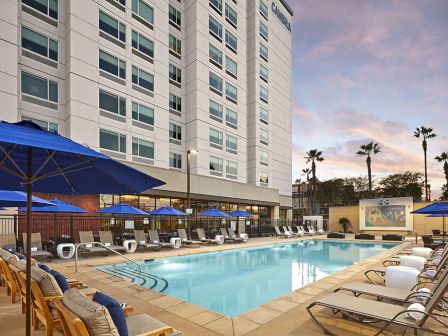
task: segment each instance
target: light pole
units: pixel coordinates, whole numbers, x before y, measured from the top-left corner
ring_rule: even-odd
[[[191,154],[195,154],[199,151],[195,149],[189,149],[191,150],[187,150],[187,212],[188,218],[187,216],[188,222],[188,232],[190,239],[191,237],[191,231],[190,218],[191,213],[190,205],[191,207],[190,198],[190,179],[191,171],[190,173],[191,167]]]

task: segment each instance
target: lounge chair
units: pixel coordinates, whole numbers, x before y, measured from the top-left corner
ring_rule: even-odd
[[[118,334],[117,327],[114,323],[107,309],[103,306],[84,295],[75,289],[65,292],[62,300],[55,300],[54,303],[61,320],[65,335],[78,336],[87,336],[93,334],[100,336],[105,335]],[[154,336],[171,335],[181,335],[181,332],[146,314],[128,316],[134,309],[128,306],[123,308],[124,320],[129,336],[144,335]]]
[[[40,232],[36,233],[32,233],[31,236],[31,256],[32,258],[37,259],[45,258],[50,261],[53,257],[52,253],[49,252],[43,249],[42,244],[41,236]],[[27,244],[26,233],[23,233],[23,245],[24,251],[26,254],[27,248]]]
[[[154,244],[158,245],[163,248],[173,248],[176,246],[172,243],[168,242],[164,242],[160,240],[157,230],[148,230],[149,240],[149,242]]]
[[[113,240],[111,231],[99,231],[100,238],[100,242],[107,247],[117,252],[125,252],[126,250],[126,248],[125,247],[116,245]]]
[[[247,234],[240,234],[240,236],[237,236],[234,231],[233,228],[229,227],[228,229],[227,227],[228,234],[230,238],[240,238],[243,242],[247,242],[249,238],[248,238]]]
[[[147,238],[147,236],[144,230],[134,230],[134,234],[136,242],[137,242],[137,246],[141,248],[144,251],[146,248],[158,250],[162,247],[160,245],[152,243],[148,243]]]
[[[16,244],[16,237],[14,233],[10,233],[8,234],[0,234],[0,248],[2,248],[9,251],[17,251]]]
[[[311,234],[310,233],[310,232],[306,230],[305,229],[303,226],[298,226],[298,227],[304,234],[305,235],[313,235]]]
[[[223,239],[218,239],[216,236],[215,239],[211,239],[207,238],[202,228],[197,228],[196,230],[198,237],[198,239],[202,242],[206,243],[210,245],[222,245],[224,242],[224,236],[219,236]]]
[[[298,236],[296,237],[301,237],[305,234],[299,229],[298,228],[297,232],[294,232],[293,228],[291,226],[287,226],[287,228],[290,234],[291,233],[293,235]]]
[[[192,240],[188,239],[188,236],[185,229],[177,229],[179,237],[180,238],[183,245],[188,246],[194,246],[203,245],[204,243],[204,242],[196,240]]]
[[[278,226],[274,226],[275,232],[277,236],[285,238],[291,238],[292,236],[292,235],[288,233],[288,234],[281,232]]]
[[[307,309],[311,317],[324,331],[328,335],[336,335],[320,322],[312,311],[312,307],[320,307],[329,308],[335,314],[341,313],[346,318],[350,318],[350,320],[362,323],[364,322],[373,325],[372,321],[385,323],[375,335],[379,335],[386,331],[391,326],[401,326],[405,328],[413,329],[416,335],[418,331],[422,331],[442,335],[447,335],[448,325],[445,316],[433,311],[438,310],[445,294],[448,288],[448,277],[445,277],[422,311],[411,306],[406,308],[401,305],[386,303],[363,298],[336,293],[329,294],[317,300],[308,306]],[[432,324],[427,326],[428,319]],[[409,317],[410,314],[416,318]],[[443,330],[436,329],[441,327]]]
[[[237,242],[238,243],[244,242],[243,241],[243,239],[239,237],[230,237],[228,233],[226,228],[220,228],[221,235],[224,236],[224,240],[227,241],[231,241],[233,243]]]
[[[443,241],[439,240],[434,240],[432,235],[422,235],[422,240],[424,244],[424,247],[435,248],[442,246],[444,246]]]
[[[92,231],[79,231],[80,243],[82,244],[79,249],[84,257],[86,258],[91,254],[95,253],[108,254],[108,250],[106,248],[98,246],[95,246],[95,243]]]
[[[308,227],[307,228],[310,235],[316,235],[316,232],[313,228],[311,224],[306,226]]]
[[[6,292],[8,296],[11,296],[11,303],[15,303],[19,288],[13,275],[6,261],[1,258],[0,259],[0,268],[1,272],[2,286],[6,287]]]

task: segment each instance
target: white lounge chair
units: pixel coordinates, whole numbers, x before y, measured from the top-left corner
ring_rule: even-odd
[[[292,227],[290,226],[288,226],[289,232],[291,232],[291,233],[300,237],[302,237],[304,234],[304,232],[297,228],[298,229],[297,232],[294,232]]]
[[[289,238],[293,236],[292,235],[288,233],[288,234],[281,232],[278,226],[274,226],[275,231],[277,236],[285,238]]]

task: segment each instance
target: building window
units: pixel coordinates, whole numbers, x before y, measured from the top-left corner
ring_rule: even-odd
[[[126,99],[118,96],[114,94],[101,90],[99,90],[99,108],[102,110],[123,116],[126,116]]]
[[[181,40],[174,36],[170,34],[169,37],[169,48],[172,53],[179,58],[181,58],[182,51],[181,48]]]
[[[235,103],[237,102],[238,96],[238,92],[237,87],[227,82],[226,83],[226,98],[231,101]]]
[[[237,125],[238,120],[237,118],[237,114],[236,112],[232,110],[227,108],[226,111],[226,121],[227,123],[232,125],[236,127]]]
[[[22,115],[21,120],[25,120],[30,121],[36,124],[42,128],[43,130],[51,132],[58,132],[58,124],[33,118],[25,116],[23,116]]]
[[[175,27],[180,30],[181,28],[181,12],[179,11],[171,5],[169,5],[169,23]]]
[[[99,13],[99,29],[104,32],[113,37],[123,42],[126,42],[126,26],[117,20],[101,11]]]
[[[268,124],[268,110],[262,107],[260,109],[260,121],[266,124]]]
[[[181,98],[175,95],[170,93],[169,96],[169,108],[180,113],[181,113],[182,109]]]
[[[269,158],[268,152],[263,150],[261,150],[260,153],[260,164],[267,166],[268,166]]]
[[[227,21],[233,26],[236,28],[237,28],[237,12],[226,3],[225,6],[225,13],[226,21]]]
[[[262,86],[260,86],[260,99],[266,103],[268,103],[268,89]]]
[[[36,10],[56,20],[58,19],[58,4],[57,0],[22,0],[23,3]]]
[[[169,164],[170,168],[182,169],[182,156],[181,154],[173,153],[170,152],[169,155]]]
[[[152,92],[154,91],[154,76],[151,74],[134,66],[132,66],[132,83],[133,83],[143,88]]]
[[[268,61],[268,49],[264,44],[260,42],[260,57],[266,61],[267,63]]]
[[[223,87],[223,79],[211,72],[209,72],[209,84],[210,90],[220,95],[222,95]]]
[[[132,12],[135,13],[138,17],[142,19],[148,23],[152,26],[154,22],[154,12],[153,8],[145,3],[144,1],[140,0],[132,0]]]
[[[227,134],[226,137],[226,145],[227,151],[235,154],[238,149],[238,141],[237,137]]]
[[[209,100],[209,112],[211,116],[213,116],[221,121],[222,121],[223,115],[223,106],[220,104],[212,100]]]
[[[33,31],[25,27],[22,27],[22,36],[21,43],[22,47],[28,50],[45,57],[57,61],[58,59],[58,42],[43,35]]]
[[[211,128],[209,130],[209,137],[210,145],[215,148],[222,149],[223,141],[223,133],[215,129]]]
[[[21,76],[21,92],[41,99],[57,103],[58,101],[58,85],[57,83],[44,78],[33,75],[22,71]]]
[[[259,0],[260,4],[260,14],[266,19],[268,19],[268,7],[264,2],[263,0]]]
[[[268,183],[268,173],[262,172],[260,172],[260,176],[259,180],[261,184],[263,184],[267,185]]]
[[[222,40],[222,25],[216,20],[211,16],[209,16],[209,31],[211,35],[215,37],[221,42]]]
[[[174,81],[174,83],[181,85],[182,81],[181,77],[182,72],[181,69],[171,64],[169,64],[169,74],[170,82]]]
[[[232,178],[236,178],[238,174],[238,163],[236,162],[227,160],[226,163],[226,175],[231,175],[226,177]]]
[[[133,137],[132,140],[132,155],[133,155],[149,159],[154,159],[154,143],[148,141]]]
[[[122,60],[105,52],[101,50],[99,52],[99,67],[100,69],[120,78],[125,79],[126,77],[126,65],[125,61]]]
[[[132,102],[132,119],[146,124],[153,125],[154,125],[154,109],[143,105],[136,102]]]
[[[260,143],[267,145],[268,145],[269,141],[269,135],[268,131],[264,129],[260,129]]]
[[[220,14],[222,14],[222,0],[209,0],[209,5]]]
[[[213,156],[210,156],[210,171],[215,173],[219,173],[216,175],[222,175],[223,169],[223,160],[224,159]]]
[[[223,63],[222,56],[222,51],[217,48],[211,44],[209,44],[209,58],[211,63],[217,66],[221,69],[222,69],[222,61]]]
[[[169,137],[172,139],[176,140],[181,141],[182,137],[181,136],[181,126],[177,125],[173,123],[170,123],[169,126]]]
[[[100,148],[113,151],[124,153],[126,153],[126,137],[125,135],[110,131],[102,129],[100,129]]]
[[[266,82],[268,82],[269,76],[269,72],[267,68],[261,64],[260,65],[260,78]]]
[[[267,41],[268,39],[268,28],[264,23],[260,21],[259,23],[260,25],[260,33],[263,38]]]
[[[226,46],[230,49],[235,52],[237,51],[237,40],[236,36],[235,36],[226,29],[225,36],[225,38]]]
[[[154,42],[141,34],[133,30],[132,33],[132,47],[137,50],[149,57],[152,58],[154,57]]]
[[[237,77],[237,62],[236,62],[232,59],[226,55],[226,73],[227,73],[236,79]]]

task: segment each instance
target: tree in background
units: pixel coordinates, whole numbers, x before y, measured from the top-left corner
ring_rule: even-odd
[[[369,144],[363,145],[360,146],[360,150],[355,153],[359,156],[366,156],[366,161],[368,172],[368,184],[369,190],[371,193],[372,189],[372,182],[371,161],[372,163],[371,155],[373,155],[378,154],[381,150],[381,149],[378,143],[376,143],[370,142]]]
[[[442,194],[439,200],[442,201],[448,201],[448,184],[444,184],[442,187]]]
[[[320,206],[327,208],[334,206],[353,205],[357,203],[358,199],[354,191],[354,186],[346,181],[346,179],[336,178],[325,181],[319,182],[316,193],[316,199]]]
[[[339,224],[343,227],[344,233],[347,233],[348,228],[352,225],[350,220],[346,217],[341,217],[338,222],[338,224]]]
[[[310,168],[305,168],[307,169],[302,169],[302,176],[305,175],[306,177],[306,182],[309,182],[309,176],[311,173],[311,172]]]
[[[448,185],[448,154],[447,152],[443,152],[438,156],[435,157],[435,161],[436,159],[439,163],[443,163],[444,174],[445,176],[446,181],[446,185]]]
[[[311,211],[313,215],[315,211],[316,184],[317,182],[316,175],[316,162],[322,162],[324,159],[322,155],[322,151],[318,151],[317,149],[313,149],[306,153],[308,155],[304,158],[307,160],[306,163],[310,163],[311,161],[312,182],[312,195],[311,200],[312,198]]]
[[[407,197],[412,196],[414,199],[414,201],[421,201],[423,193],[422,189],[424,185],[423,179],[423,175],[418,172],[412,172],[408,171],[404,173],[394,174],[390,175],[384,178],[379,181],[379,192],[381,197]]]
[[[356,200],[370,198],[375,198],[377,195],[377,190],[369,191],[369,181],[368,176],[360,176],[358,177],[351,177],[345,178],[345,183],[348,185],[352,185],[354,190]],[[376,179],[375,181],[372,181],[373,185],[377,183]]]
[[[424,171],[425,169],[424,177],[425,199],[426,201],[430,201],[429,198],[428,188],[427,169],[427,139],[431,139],[436,137],[438,135],[434,133],[432,128],[427,128],[423,126],[419,127],[421,128],[416,128],[416,130],[414,133],[414,137],[423,139],[422,142],[422,146],[424,153]]]

